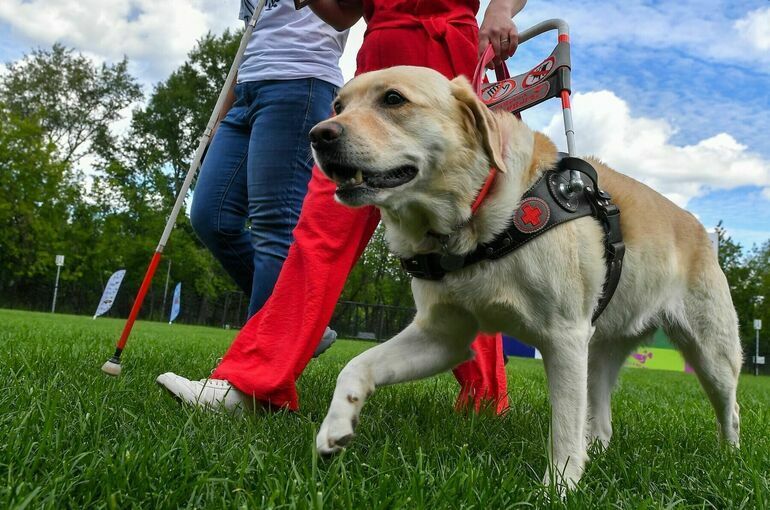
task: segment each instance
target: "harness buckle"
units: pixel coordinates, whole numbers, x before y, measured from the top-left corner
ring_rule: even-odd
[[[601,189],[597,189],[596,195],[597,193],[597,195],[600,199],[608,204],[611,202],[612,196],[608,193],[605,191]]]
[[[625,243],[622,241],[615,241],[617,242],[608,243],[606,246],[607,252],[609,253],[612,264],[616,260],[622,262],[625,252]]]

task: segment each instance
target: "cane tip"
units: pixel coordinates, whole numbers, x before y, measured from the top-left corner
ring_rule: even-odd
[[[122,370],[122,365],[118,362],[114,362],[111,360],[109,360],[103,364],[101,368],[102,371],[107,374],[116,377],[120,375]]]

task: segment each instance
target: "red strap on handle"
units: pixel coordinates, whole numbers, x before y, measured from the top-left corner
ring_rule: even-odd
[[[481,97],[481,92],[482,84],[488,82],[486,75],[486,67],[494,58],[494,48],[489,44],[478,61],[476,66],[471,84],[477,95]],[[509,71],[504,61],[502,65],[495,67],[496,77],[498,81],[511,78],[510,77]]]
[[[484,51],[477,64],[471,84],[477,96],[481,97],[481,93],[482,83],[488,82],[486,75],[486,65],[494,59],[494,49],[490,44]],[[489,192],[499,170],[492,166],[486,179],[481,189],[473,202],[471,209],[472,214],[475,214]],[[498,81],[509,79],[510,75],[506,65],[504,61],[501,65],[495,67],[496,77]]]

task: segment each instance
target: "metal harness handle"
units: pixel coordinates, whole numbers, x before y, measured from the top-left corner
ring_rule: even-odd
[[[495,68],[497,82],[489,83],[486,74],[486,66],[494,59],[494,49],[489,45],[478,60],[471,83],[476,93],[489,108],[506,110],[518,116],[520,112],[553,97],[561,98],[568,153],[572,158],[576,156],[574,129],[570,105],[571,83],[571,68],[569,28],[565,20],[551,19],[537,24],[521,33],[519,37],[519,45],[550,30],[558,30],[557,45],[548,57],[528,72],[512,77],[505,63]],[[565,193],[575,193],[584,189],[580,172],[571,169],[569,182],[565,186]]]

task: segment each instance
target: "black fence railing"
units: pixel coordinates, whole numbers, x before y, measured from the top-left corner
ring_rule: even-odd
[[[405,328],[414,318],[415,308],[348,301],[340,301],[336,307],[329,326],[336,330],[339,337],[381,341],[387,340]],[[239,329],[245,324],[248,318],[248,298],[240,291],[226,291],[214,299],[200,296],[183,283],[181,295],[181,310],[176,322],[180,323]],[[0,308],[5,308],[41,311],[50,311],[54,284],[34,284],[30,286],[0,289]],[[89,288],[74,282],[60,282],[56,308],[56,312],[80,315],[92,315],[97,307],[102,288]],[[150,288],[139,316],[139,320],[168,321],[174,285],[170,285],[164,301],[164,285],[155,281]],[[119,318],[128,317],[137,288],[128,282],[124,282],[112,308],[105,316]]]
[[[329,326],[336,331],[339,337],[381,341],[387,340],[405,328],[412,320],[416,312],[415,308],[377,304],[372,304],[349,301],[340,301],[337,305]]]
[[[349,301],[339,301],[336,307],[329,326],[336,331],[339,337],[378,341],[388,340],[406,327],[412,320],[415,314],[415,308]],[[241,291],[225,291],[215,299],[201,297],[183,283],[180,313],[176,321],[180,323],[239,329],[246,323],[248,316],[248,299]],[[7,308],[40,311],[50,311],[53,292],[53,283],[4,288],[0,288],[0,308]],[[102,288],[88,288],[73,282],[61,282],[55,311],[85,316],[93,314],[101,295]],[[163,307],[163,285],[157,283],[151,286],[139,317],[142,320],[167,321],[174,287],[170,286]],[[137,289],[125,282],[112,308],[106,315],[117,318],[124,318],[128,316]],[[760,367],[759,374],[770,375],[770,339],[765,335],[760,336],[760,353],[765,356],[765,364]],[[753,373],[754,339],[750,342],[744,342],[744,361],[742,369],[743,373]]]
[[[180,312],[176,322],[188,324],[238,328],[246,322],[248,303],[241,291],[225,291],[215,298],[210,298],[200,295],[183,283],[180,304]],[[95,311],[102,293],[102,287],[90,287],[74,282],[60,282],[55,312],[79,315],[92,315]],[[36,284],[0,289],[0,307],[5,308],[41,311],[50,311],[53,292],[53,283],[49,284]],[[168,321],[172,298],[174,281],[170,286],[164,301],[164,282],[153,282],[147,294],[139,316],[139,320]],[[124,318],[128,316],[139,286],[130,282],[124,282],[112,307],[104,316],[118,318]]]

